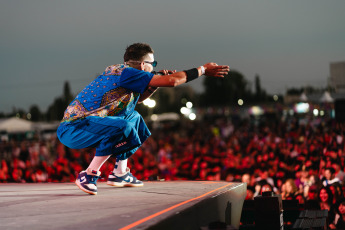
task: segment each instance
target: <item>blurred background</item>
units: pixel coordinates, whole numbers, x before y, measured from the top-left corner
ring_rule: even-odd
[[[64,147],[56,137],[56,130],[67,106],[82,89],[110,65],[123,62],[123,54],[127,46],[136,42],[147,42],[153,47],[158,65],[156,69],[182,70],[196,67],[211,61],[230,66],[231,70],[223,80],[205,77],[179,87],[160,89],[148,100],[136,107],[149,125],[152,135],[129,161],[132,173],[142,180],[211,180],[242,181],[248,183],[247,200],[259,194],[265,185],[285,199],[297,199],[300,205],[316,205],[319,209],[326,208],[333,214],[330,218],[335,220],[339,204],[343,197],[345,176],[344,112],[345,84],[345,13],[345,2],[313,0],[299,1],[176,1],[160,1],[156,0],[115,2],[102,0],[98,1],[67,1],[49,2],[40,0],[26,1],[19,0],[0,2],[0,29],[1,33],[0,54],[0,138],[0,182],[73,182],[78,172],[86,168],[94,153],[93,149],[74,150]],[[113,169],[115,159],[111,158],[101,169],[104,174]],[[325,201],[319,197],[320,192],[332,187],[332,194]]]

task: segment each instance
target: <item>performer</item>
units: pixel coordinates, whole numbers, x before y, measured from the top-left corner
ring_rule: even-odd
[[[229,66],[223,65],[219,66],[215,63],[208,63],[197,68],[179,72],[166,70],[159,71],[165,75],[151,73],[158,63],[154,59],[154,50],[146,43],[136,43],[127,47],[124,56],[124,64],[113,65],[106,68],[103,74],[98,77],[82,90],[66,109],[57,133],[59,140],[69,148],[78,149],[89,147],[96,147],[95,156],[86,170],[79,173],[75,183],[84,192],[95,195],[97,194],[97,180],[101,174],[100,169],[104,162],[112,155],[116,156],[116,163],[114,169],[108,177],[107,184],[116,187],[130,186],[134,187],[143,186],[143,182],[131,174],[126,161],[143,143],[151,134],[140,114],[134,110],[136,105],[152,95],[158,87],[174,87],[195,79],[202,75],[217,77],[223,77],[229,72]]]

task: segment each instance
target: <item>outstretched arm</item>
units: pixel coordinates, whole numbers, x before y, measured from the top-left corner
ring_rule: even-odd
[[[158,88],[159,87],[154,87],[149,85],[143,94],[141,94],[141,95],[138,102],[139,103],[143,102],[143,101],[151,96]],[[176,69],[175,71],[167,70],[162,70],[158,72],[159,74],[157,75],[162,76],[172,74],[176,72]]]
[[[204,65],[203,66],[205,73],[203,73],[202,66],[197,68],[185,71],[178,72],[168,75],[164,76],[160,75],[154,75],[149,84],[149,86],[154,87],[174,87],[192,80],[201,76],[201,75],[205,75],[215,77],[223,77],[230,71],[229,66],[225,65],[220,66],[215,63],[208,63]]]

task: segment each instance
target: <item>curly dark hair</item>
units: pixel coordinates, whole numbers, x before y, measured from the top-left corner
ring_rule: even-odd
[[[139,61],[141,61],[144,56],[150,53],[154,54],[154,50],[148,44],[144,43],[134,43],[126,48],[126,51],[124,55],[124,61],[126,62],[130,60]]]

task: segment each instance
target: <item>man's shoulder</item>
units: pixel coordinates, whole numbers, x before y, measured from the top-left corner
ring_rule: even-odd
[[[122,74],[123,70],[127,69],[125,68],[131,68],[128,65],[124,64],[115,64],[117,65],[112,65],[107,67],[104,72],[103,75],[106,76],[115,75],[120,76]]]

